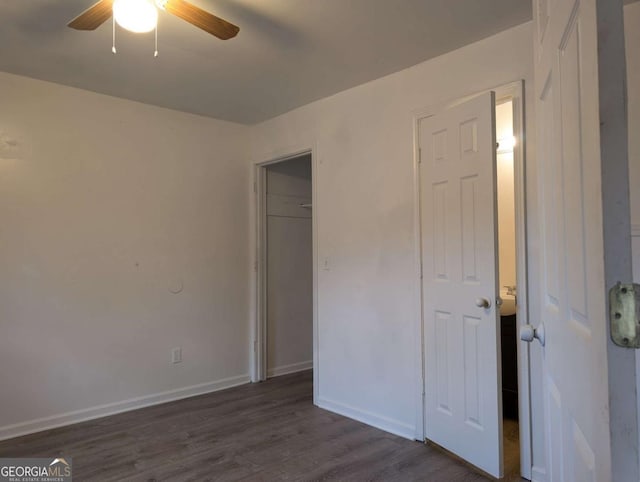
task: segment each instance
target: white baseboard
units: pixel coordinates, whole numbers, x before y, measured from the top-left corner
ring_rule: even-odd
[[[160,404],[217,391],[244,384],[250,381],[249,375],[237,376],[158,393],[69,412],[0,427],[0,440],[4,440],[77,423]]]
[[[367,411],[339,402],[329,400],[321,397],[318,401],[318,407],[353,419],[374,427],[391,433],[407,439],[414,440],[416,431],[414,426],[380,415]]]
[[[544,467],[540,467],[534,466],[532,468],[532,476],[531,481],[534,482],[546,482],[547,478],[546,471]]]
[[[307,370],[313,368],[313,360],[305,361],[304,362],[296,363],[268,369],[267,373],[267,377],[274,377],[287,374],[295,373],[301,371]]]

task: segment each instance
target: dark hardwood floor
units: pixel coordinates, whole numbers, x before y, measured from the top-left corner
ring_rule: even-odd
[[[401,438],[312,406],[312,372],[302,372],[201,396],[138,410],[48,431],[0,442],[0,457],[41,457],[68,456],[73,458],[74,481],[164,481],[245,480],[268,481],[286,480],[411,481],[480,481],[489,479],[433,447]]]

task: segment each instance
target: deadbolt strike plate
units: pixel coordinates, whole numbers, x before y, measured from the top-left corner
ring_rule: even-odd
[[[629,283],[625,284],[619,283],[609,290],[611,333],[611,338],[616,345],[629,348],[640,348],[640,284]]]

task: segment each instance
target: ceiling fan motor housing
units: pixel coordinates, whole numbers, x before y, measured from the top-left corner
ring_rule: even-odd
[[[220,39],[225,40],[235,37],[239,31],[239,27],[184,0],[100,0],[69,23],[69,27],[78,30],[95,30],[115,14],[116,5],[120,4],[124,10],[134,4],[138,6],[140,11],[146,11],[145,15],[148,15],[149,22],[144,22],[146,30],[132,30],[141,32],[152,30],[155,24],[149,29],[152,17],[157,17],[157,9],[160,9],[185,21]],[[118,21],[123,27],[127,28],[122,22]]]

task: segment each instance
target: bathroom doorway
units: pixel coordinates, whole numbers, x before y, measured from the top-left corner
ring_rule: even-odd
[[[519,327],[527,323],[527,296],[523,104],[523,84],[518,82],[416,113],[417,202],[419,206],[423,375],[424,439],[451,452],[496,478],[519,476],[530,479],[532,471],[532,452],[529,348],[518,341]]]
[[[504,474],[506,478],[520,475],[520,443],[518,387],[518,359],[517,348],[518,344],[517,295],[516,215],[514,163],[514,151],[517,141],[514,131],[513,116],[513,99],[508,97],[496,101],[496,131],[497,145],[496,166],[498,245],[498,277],[500,289],[499,299],[501,354],[502,402],[504,462]]]

